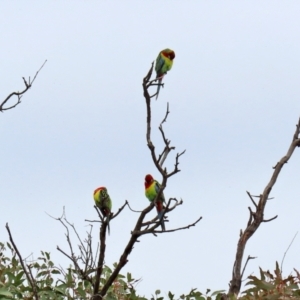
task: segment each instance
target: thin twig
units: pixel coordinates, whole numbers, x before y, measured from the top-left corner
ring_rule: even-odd
[[[269,222],[274,220],[279,216],[277,215],[269,219],[263,219],[262,222]]]
[[[247,191],[246,191],[252,202],[257,209],[257,204],[256,203],[249,192]]]
[[[0,111],[2,112],[6,110],[9,110],[15,107],[19,104],[21,103],[21,99],[23,94],[27,92],[31,87],[37,76],[41,70],[44,66],[47,61],[46,59],[45,61],[40,68],[36,73],[32,81],[30,81],[30,76],[28,82],[26,80],[23,76],[22,78],[25,85],[25,89],[23,91],[19,92],[13,92],[6,97],[0,105]],[[13,96],[17,96],[17,102],[9,107],[4,108],[4,106],[8,101],[9,99],[13,97]]]
[[[293,243],[298,233],[298,231],[297,231],[289,245],[284,254],[281,264],[281,272],[282,274],[283,267],[283,263],[286,255],[289,249]]]
[[[128,206],[131,211],[136,213],[140,213],[143,211],[134,210],[132,209],[129,203],[128,202]]]
[[[249,260],[258,258],[256,257],[252,257],[249,255],[247,259],[242,272],[241,277],[243,277],[246,267],[249,261]]]
[[[95,277],[95,281],[93,287],[93,293],[94,295],[98,294],[99,290],[101,276],[102,274],[105,256],[106,244],[106,233],[107,225],[109,225],[105,222],[102,222],[100,229],[100,234],[99,238],[100,242],[100,249],[99,254],[97,267],[97,271]]]
[[[117,213],[114,214],[110,219],[110,220],[116,218],[122,211],[125,207],[127,204],[129,207],[129,204],[127,200],[124,201],[126,202],[122,205],[123,206],[119,208],[117,212]]]
[[[137,231],[132,232],[135,234],[142,235],[150,233],[166,233],[175,232],[181,230],[189,229],[191,227],[195,226],[203,217],[201,216],[194,222],[186,226],[178,228],[163,231],[161,230],[154,230],[148,229],[150,230]],[[161,224],[158,222],[157,226],[154,227],[157,227]]]
[[[37,293],[36,284],[36,283],[31,273],[29,268],[29,273],[24,263],[22,257],[12,237],[8,223],[6,223],[6,228],[8,232],[10,241],[13,246],[14,249],[18,256],[23,270],[26,275],[27,279],[30,284],[33,291],[34,296],[36,300],[40,299],[39,298]]]

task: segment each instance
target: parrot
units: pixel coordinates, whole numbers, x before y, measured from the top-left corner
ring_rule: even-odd
[[[94,200],[96,205],[100,210],[104,217],[107,217],[108,233],[110,233],[110,229],[109,222],[111,216],[112,202],[110,197],[105,187],[98,187],[94,192],[93,197],[94,195]]]
[[[153,202],[156,197],[161,186],[157,181],[153,179],[152,175],[149,174],[145,176],[145,194],[149,201]],[[163,202],[164,203],[165,202],[165,198],[163,193],[161,193],[160,198],[156,200],[155,206],[157,210],[159,221],[160,219],[162,231],[165,231],[165,226],[164,221],[162,217],[164,210]]]
[[[156,72],[156,78],[159,80],[158,83],[156,98],[157,100],[162,80],[165,74],[167,74],[168,71],[171,70],[173,64],[173,60],[175,57],[175,52],[172,50],[167,48],[167,49],[162,50],[158,55],[157,59],[156,60],[155,70]]]

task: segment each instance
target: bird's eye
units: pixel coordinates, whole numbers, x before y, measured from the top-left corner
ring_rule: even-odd
[[[105,190],[101,190],[101,194],[103,197],[107,195],[106,191]]]

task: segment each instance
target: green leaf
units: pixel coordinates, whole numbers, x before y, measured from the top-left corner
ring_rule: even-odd
[[[261,280],[265,280],[265,276],[263,270],[259,267],[260,272]]]
[[[8,248],[11,250],[13,250],[13,249],[9,242],[6,243]]]
[[[13,285],[16,287],[22,284],[25,280],[26,279],[22,279],[23,275],[24,275],[24,271],[21,271],[20,273],[15,276],[14,283]]]
[[[156,290],[155,293],[155,295],[158,295],[162,292],[160,290]]]
[[[40,277],[48,274],[48,271],[42,271],[38,273],[37,276],[38,277]]]
[[[6,272],[6,274],[8,278],[9,283],[10,283],[11,285],[14,280],[15,276],[10,272]]]
[[[50,259],[50,253],[49,252],[45,252],[45,254],[48,260]]]
[[[8,291],[7,289],[3,288],[1,288],[0,291],[0,295],[3,296],[9,297],[13,297],[13,294]]]
[[[214,292],[210,295],[212,296],[219,295],[217,294],[223,293],[226,291],[224,290],[218,290]]]
[[[131,275],[132,274],[128,272],[127,275],[127,281],[130,282],[133,280]]]
[[[85,298],[86,294],[84,289],[80,288],[77,288],[77,292],[81,297]]]
[[[274,295],[269,295],[264,299],[271,300],[276,300],[282,297],[281,296],[280,294],[272,294]]]

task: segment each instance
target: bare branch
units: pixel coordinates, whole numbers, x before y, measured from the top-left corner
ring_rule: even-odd
[[[40,68],[36,73],[32,81],[30,81],[30,76],[28,82],[23,76],[22,78],[25,85],[25,89],[23,91],[19,92],[13,92],[6,97],[0,105],[0,111],[3,112],[3,111],[11,109],[15,107],[19,104],[21,103],[21,99],[23,94],[27,92],[31,87],[37,76],[41,70],[44,66],[47,61],[46,59],[45,61]],[[17,102],[13,105],[4,108],[4,105],[14,96],[18,97],[17,98]]]
[[[262,222],[269,222],[274,220],[279,216],[277,215],[269,219],[263,219]]]
[[[256,257],[252,257],[249,255],[247,259],[242,272],[241,277],[243,277],[244,273],[244,272],[249,261],[249,260],[258,258]]]
[[[166,122],[168,116],[170,112],[169,109],[169,104],[167,101],[167,108],[165,116],[160,125],[161,127],[163,123]]]
[[[122,211],[125,207],[127,204],[129,207],[129,204],[127,200],[125,200],[125,202],[122,207],[118,209],[117,213],[114,214],[110,219],[110,220],[116,218]]]
[[[67,257],[73,262],[74,267],[77,272],[81,277],[82,278],[88,281],[93,284],[93,280],[92,279],[87,273],[88,272],[91,267],[92,269],[93,260],[90,260],[89,256],[90,254],[88,248],[86,248],[79,235],[74,225],[69,222],[66,217],[65,213],[65,209],[63,206],[63,212],[61,217],[55,218],[48,214],[50,217],[60,222],[65,228],[67,233],[65,234],[71,253],[71,255],[69,255],[58,246],[57,245],[57,250],[64,254]],[[74,252],[70,236],[70,234],[68,226],[72,228],[80,243],[80,245],[78,246],[81,253],[81,256],[77,257],[76,256]],[[78,260],[80,260],[85,264],[84,268],[85,270],[81,269],[79,265]],[[90,242],[86,242],[89,248],[89,243],[92,241],[88,241]],[[66,221],[67,225],[64,223]],[[91,234],[90,237],[91,239]]]
[[[181,171],[178,169],[179,163],[179,157],[185,153],[187,151],[185,150],[183,151],[180,153],[179,152],[176,156],[175,163],[174,167],[175,166],[174,170],[167,175],[167,177],[170,177],[179,172]]]
[[[85,219],[86,222],[93,223],[101,223],[101,221],[97,220],[93,220]]]
[[[247,191],[246,191],[252,202],[257,209],[257,204],[256,203],[249,192]]]
[[[281,264],[281,268],[279,269],[281,269],[281,273],[282,273],[283,267],[283,263],[286,255],[289,249],[293,243],[298,233],[297,231],[293,238],[287,249],[284,254]]]
[[[167,103],[167,109],[166,114],[164,118],[160,124],[159,129],[162,135],[163,140],[165,144],[165,147],[161,154],[159,156],[157,161],[160,166],[162,166],[168,155],[172,150],[175,150],[175,148],[174,146],[170,146],[171,141],[166,138],[163,128],[162,124],[165,122],[166,122],[169,112],[170,114],[169,107],[169,103]]]
[[[93,286],[93,293],[94,295],[98,294],[99,290],[100,283],[100,279],[102,274],[104,261],[105,257],[106,241],[106,233],[107,225],[109,225],[105,222],[102,222],[100,229],[100,249],[97,267],[97,271],[95,277],[95,282]]]
[[[259,201],[257,205],[255,203],[255,212],[252,212],[250,208],[250,218],[248,222],[247,226],[243,233],[240,237],[238,243],[233,271],[232,278],[230,282],[229,295],[238,295],[239,291],[240,291],[242,278],[241,267],[243,257],[245,248],[247,242],[250,238],[257,230],[261,223],[271,221],[277,218],[276,216],[268,220],[264,219],[264,211],[267,201],[271,199],[269,196],[272,189],[276,182],[282,168],[284,164],[288,162],[292,155],[296,147],[300,147],[300,141],[299,137],[300,129],[300,118],[299,118],[293,138],[291,143],[287,152],[279,161],[274,168],[273,173],[269,182],[266,186],[263,192],[259,197]],[[248,195],[252,201],[254,203],[252,196],[247,192]]]
[[[202,218],[202,216],[201,216],[194,222],[186,226],[178,228],[163,231],[161,230],[151,230],[153,229],[146,230],[135,232],[133,233],[141,235],[152,233],[166,233],[175,232],[181,230],[189,229],[191,227],[196,226],[196,225]],[[161,224],[158,222],[156,227],[157,227]]]
[[[9,236],[9,239],[14,249],[18,256],[23,270],[26,275],[27,279],[30,284],[30,285],[32,288],[35,299],[37,300],[39,299],[36,286],[36,284],[29,267],[29,273],[24,263],[22,257],[12,237],[8,223],[6,223],[6,228],[8,232]]]
[[[252,217],[253,219],[254,214],[249,206],[248,208],[250,212],[249,220],[247,224],[247,226],[251,226],[250,225],[252,221]]]
[[[65,252],[61,249],[59,248],[61,247],[57,246],[57,250],[61,252],[63,254],[73,262],[73,258],[70,256]]]
[[[136,213],[140,213],[143,211],[133,210],[129,204],[128,202],[128,206],[131,211]]]
[[[157,159],[155,151],[155,147],[151,140],[151,98],[157,94],[150,96],[148,90],[150,86],[158,85],[154,83],[157,79],[150,81],[153,70],[153,63],[146,77],[143,80],[143,84],[144,96],[146,101],[147,119],[146,138],[148,147],[150,151],[152,159],[156,167],[163,177],[159,191],[157,192],[156,199],[152,202],[145,209],[140,212],[132,209],[127,201],[125,203],[114,216],[115,218],[124,208],[127,204],[131,211],[140,213],[139,217],[134,228],[131,233],[131,236],[121,256],[112,273],[104,284],[102,288],[100,288],[100,281],[104,260],[106,244],[105,243],[106,224],[102,219],[101,215],[99,215],[102,224],[100,231],[100,247],[97,270],[95,277],[93,296],[93,300],[102,300],[111,285],[113,284],[122,268],[127,264],[129,256],[136,242],[139,242],[138,238],[143,235],[148,234],[152,234],[156,236],[157,233],[172,232],[187,229],[197,224],[202,218],[200,217],[193,223],[186,226],[165,231],[156,230],[161,224],[161,218],[165,219],[166,218],[165,214],[170,212],[183,203],[182,199],[179,201],[175,198],[170,198],[159,219],[157,216],[151,221],[144,221],[148,213],[153,209],[156,202],[161,196],[166,186],[168,178],[181,170],[178,169],[179,161],[179,157],[184,154],[185,151],[176,155],[174,170],[170,173],[164,168],[162,166],[170,151],[176,148],[170,145],[170,141],[166,137],[163,130],[162,125],[166,121],[169,114],[169,105],[167,105],[167,110],[164,118],[161,123],[159,128],[165,145],[164,149]],[[171,206],[172,200],[176,203]]]
[[[101,213],[101,212],[95,204],[94,207],[94,208],[97,212],[98,216],[100,220],[100,222],[104,222],[104,219]]]

